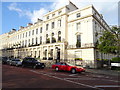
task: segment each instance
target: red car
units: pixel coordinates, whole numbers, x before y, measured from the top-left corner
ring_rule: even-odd
[[[62,62],[58,62],[60,63],[57,63],[53,65],[52,64],[52,69],[55,69],[57,71],[61,70],[66,71],[70,71],[72,73],[81,72],[85,72],[85,69],[81,67],[73,65],[66,63]]]

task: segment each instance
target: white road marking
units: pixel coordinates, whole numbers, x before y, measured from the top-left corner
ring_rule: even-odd
[[[101,79],[91,78],[85,78],[87,77],[83,78],[84,77],[80,78],[64,78],[67,79],[80,80],[100,80],[107,81],[116,82],[120,82],[120,81],[112,80]]]
[[[74,76],[79,74],[72,74],[68,76]]]
[[[40,71],[40,73],[45,73],[53,75],[55,74],[56,75],[60,75],[67,76],[69,75],[58,73],[52,73],[48,72]]]
[[[97,80],[99,79],[89,78],[64,78],[67,79],[72,79],[77,80],[75,79],[80,80]]]
[[[39,74],[45,75],[49,77],[55,78],[61,80],[62,80],[76,84],[81,85],[86,87],[93,88],[100,90],[104,90],[103,89],[92,86],[86,84],[80,83],[73,81],[68,80],[64,78],[60,78],[55,76],[51,76],[48,74],[37,72],[33,70],[29,70],[32,72]]]
[[[120,86],[116,85],[97,85],[94,87],[120,87]]]

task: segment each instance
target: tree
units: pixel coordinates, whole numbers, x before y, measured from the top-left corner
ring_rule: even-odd
[[[104,53],[106,53],[117,54],[118,58],[120,54],[120,27],[113,27],[109,30],[104,30],[101,37],[99,39],[99,44],[97,46],[100,51]]]

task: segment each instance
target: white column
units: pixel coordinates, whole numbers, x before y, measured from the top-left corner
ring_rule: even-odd
[[[48,45],[47,47],[47,60],[49,56],[49,54],[48,56],[49,50]]]
[[[41,47],[40,52],[40,59],[42,60],[44,56],[43,55],[43,51],[44,53],[43,47]]]

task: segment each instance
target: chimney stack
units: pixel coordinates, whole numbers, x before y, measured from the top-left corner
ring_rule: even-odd
[[[20,25],[19,29],[23,29],[25,27],[21,26]]]
[[[28,23],[27,26],[29,26],[34,25],[32,23]]]
[[[39,22],[44,21],[38,18],[37,21],[41,21]]]

